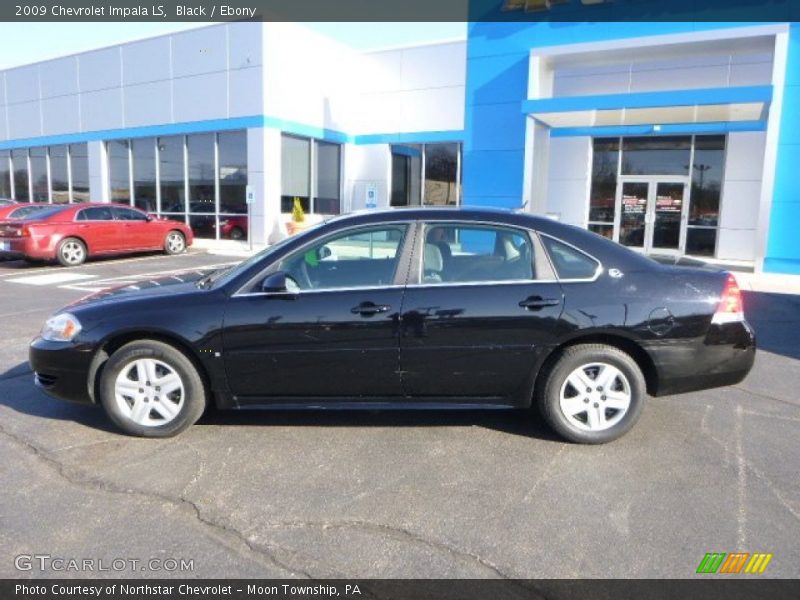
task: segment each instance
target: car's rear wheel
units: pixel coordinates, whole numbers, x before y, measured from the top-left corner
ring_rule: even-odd
[[[174,255],[182,253],[186,250],[186,240],[184,236],[180,231],[172,230],[167,235],[164,242],[164,252],[169,255]]]
[[[243,230],[239,227],[235,227],[231,229],[231,230],[229,235],[230,239],[239,241],[244,239],[245,235]]]
[[[604,443],[617,439],[631,429],[640,416],[646,392],[646,385],[642,372],[632,357],[618,348],[601,344],[582,344],[567,348],[545,373],[544,383],[540,390],[539,405],[543,417],[556,432],[568,440],[579,443],[595,444]]]
[[[56,254],[57,261],[63,266],[77,266],[85,262],[87,255],[87,250],[86,246],[80,239],[69,237],[64,239],[59,243]]]
[[[142,340],[127,344],[112,354],[102,370],[99,388],[101,402],[112,421],[127,433],[144,437],[169,437],[180,433],[198,420],[205,410],[207,399],[205,385],[196,367],[186,355],[172,346],[155,340]]]

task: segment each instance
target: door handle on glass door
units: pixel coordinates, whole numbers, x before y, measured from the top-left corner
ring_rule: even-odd
[[[519,306],[530,310],[538,310],[545,307],[560,305],[560,300],[556,298],[543,298],[540,296],[532,296],[520,302],[519,301]]]

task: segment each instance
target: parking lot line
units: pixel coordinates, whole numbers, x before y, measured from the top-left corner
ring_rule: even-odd
[[[70,272],[76,270],[83,270],[95,268],[101,268],[110,265],[116,265],[122,263],[126,263],[130,264],[152,260],[169,258],[172,259],[178,259],[183,257],[196,256],[203,253],[193,252],[169,256],[162,254],[132,258],[128,257],[123,257],[86,263],[82,265],[74,267],[56,267],[53,265],[22,269],[0,273],[0,278],[7,278],[17,276],[21,274],[30,274],[44,272],[51,272],[56,268],[61,272]]]
[[[101,291],[110,287],[127,284],[132,284],[171,275],[176,275],[182,273],[194,273],[223,268],[237,263],[235,262],[227,262],[208,265],[204,265],[191,269],[182,268],[157,271],[133,275],[126,275],[93,280],[90,282],[62,285],[59,286],[60,288],[80,291],[91,292]]]
[[[93,279],[98,276],[95,275],[67,272],[58,272],[54,273],[48,273],[36,275],[26,275],[21,277],[6,279],[10,282],[39,286],[57,284],[80,280]]]

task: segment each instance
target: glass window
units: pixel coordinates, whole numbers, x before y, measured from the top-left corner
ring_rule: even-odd
[[[373,287],[391,285],[394,279],[399,256],[399,251],[406,227],[398,225],[351,232],[330,238],[310,248],[306,248],[284,259],[279,268],[284,271],[297,283],[301,290],[316,289],[330,289],[360,287]]]
[[[713,257],[715,253],[717,232],[717,228],[698,228],[688,227],[686,234],[686,246],[685,250],[686,254],[698,256],[708,256]]]
[[[96,207],[86,208],[78,212],[77,220],[104,221],[113,220],[113,215],[110,207],[101,207]]]
[[[696,136],[695,145],[694,161],[692,167],[692,176],[691,199],[689,214],[689,225],[717,227],[719,219],[719,209],[722,184],[725,149],[725,136]]]
[[[38,205],[26,205],[13,210],[7,216],[8,219],[23,219],[29,217],[35,213],[40,211],[49,209],[49,207]]]
[[[15,200],[25,202],[30,201],[30,193],[28,185],[28,176],[27,149],[13,149],[11,153],[13,169]]]
[[[220,203],[220,213],[247,214],[246,198],[246,188],[248,181],[247,156],[247,145],[246,132],[242,131],[224,132],[218,134]]]
[[[424,148],[425,162],[424,201],[425,205],[441,206],[446,205],[457,205],[459,192],[458,171],[459,143],[443,143],[441,144],[426,144]]]
[[[213,133],[192,135],[187,136],[188,156],[189,196],[189,213],[212,213],[216,212],[215,201],[215,162],[214,155],[215,137]]]
[[[340,175],[341,145],[324,142],[315,142],[316,168],[316,175],[313,212],[321,214],[340,214]]]
[[[143,138],[132,140],[134,201],[136,207],[149,212],[157,211],[156,202],[155,144],[155,138]]]
[[[421,202],[422,152],[422,145],[393,145],[391,149],[392,155],[392,175],[390,205],[394,207],[403,206],[419,206]]]
[[[589,216],[589,222],[606,223],[613,223],[615,215],[616,194],[619,151],[619,138],[599,138],[594,140],[593,149],[592,174]]]
[[[32,189],[32,200],[36,202],[49,202],[49,188],[47,170],[47,147],[30,148],[30,162]]]
[[[611,224],[606,225],[602,224],[589,224],[588,229],[593,232],[606,238],[613,240],[614,226]]]
[[[691,136],[659,136],[657,137],[627,137],[623,139],[622,173],[626,175],[688,175],[691,157]]]
[[[426,227],[423,261],[422,283],[464,283],[488,281],[514,281],[534,278],[531,240],[526,233],[508,228],[462,225],[436,225]]]
[[[11,174],[10,161],[10,152],[7,150],[0,150],[0,198],[10,199],[12,197],[11,190],[11,185],[10,178]]]
[[[132,209],[113,206],[112,211],[115,219],[123,221],[146,221],[147,217],[145,213]]]
[[[131,203],[130,186],[130,173],[129,169],[130,153],[129,154],[130,143],[127,139],[107,142],[107,149],[109,173],[110,195],[112,202],[119,202],[127,204]]]
[[[159,179],[161,199],[161,212],[170,213],[180,213],[185,211],[184,166],[184,159],[183,136],[159,137],[158,140]]]
[[[69,182],[68,171],[67,146],[61,145],[49,147],[51,187],[52,201],[55,204],[64,204],[69,203]]]
[[[81,144],[74,144],[69,146],[72,184],[72,202],[85,202],[89,201],[89,179],[88,156],[88,147],[86,143]]]
[[[281,152],[282,188],[281,209],[282,213],[291,213],[295,197],[299,198],[304,211],[311,212],[310,199],[310,149],[311,140],[287,135],[283,135]]]
[[[597,271],[599,264],[596,260],[592,258],[580,251],[564,243],[556,240],[547,236],[541,236],[542,241],[546,249],[560,279],[590,279],[594,277]]]

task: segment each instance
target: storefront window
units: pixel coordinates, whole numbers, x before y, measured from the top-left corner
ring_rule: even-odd
[[[184,165],[183,136],[173,136],[158,138],[159,179],[161,202],[160,212],[165,213],[185,213]]]
[[[248,232],[248,223],[246,197],[246,189],[248,181],[247,156],[247,142],[246,133],[242,131],[236,132],[223,132],[218,135],[219,169],[220,206],[219,227],[219,238],[224,239],[242,240],[247,238]]]
[[[32,200],[35,202],[49,202],[48,192],[47,159],[47,147],[30,148],[30,162],[32,189]]]
[[[132,140],[133,160],[133,172],[134,200],[135,206],[143,210],[153,212],[157,211],[156,202],[155,143],[154,137]]]
[[[88,148],[86,143],[81,144],[74,144],[69,146],[70,159],[72,182],[72,202],[89,202],[89,192]]]
[[[108,141],[107,146],[110,192],[111,201],[128,204],[131,202],[130,187],[130,174],[129,170],[130,152],[130,142],[127,140]]]
[[[11,183],[10,179],[11,175],[10,160],[10,152],[7,150],[0,150],[0,198],[11,198],[12,195],[11,190]]]
[[[694,159],[692,167],[692,180],[686,243],[686,253],[701,256],[714,256],[716,247],[717,229],[719,222],[719,211],[723,178],[725,151],[725,136],[696,136],[695,141]]]
[[[394,207],[407,206],[421,206],[422,156],[422,145],[393,145],[391,149],[392,155],[392,173],[390,205]]]
[[[619,138],[599,138],[594,140],[593,149],[592,174],[589,213],[589,230],[609,238],[613,238],[613,225],[615,217],[617,178],[619,166]]]
[[[680,175],[685,176],[689,174],[689,165],[691,158],[691,146],[692,138],[688,136],[661,136],[657,137],[638,137],[623,138],[622,175]]]
[[[294,198],[299,198],[304,211],[311,212],[310,195],[310,164],[311,140],[287,135],[282,135],[282,152],[281,163],[282,183],[281,212],[290,213],[293,208]]]
[[[30,202],[30,193],[28,183],[28,164],[27,149],[13,149],[11,154],[13,169],[15,200],[23,202]]]
[[[189,213],[212,213],[216,212],[215,199],[215,137],[214,133],[191,135],[187,136],[188,156],[189,194]]]
[[[436,206],[456,205],[458,203],[459,191],[458,171],[459,167],[459,143],[444,143],[442,144],[425,144],[424,181],[424,204]]]
[[[69,178],[68,173],[67,146],[62,145],[49,147],[51,186],[52,203],[56,204],[64,204],[69,203]]]
[[[337,144],[316,142],[316,176],[314,196],[314,212],[321,214],[337,214],[341,213],[340,204],[340,191],[341,147]]]

